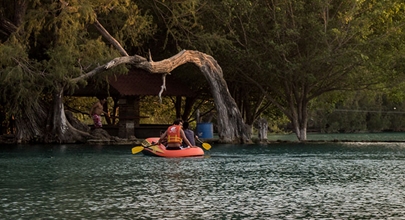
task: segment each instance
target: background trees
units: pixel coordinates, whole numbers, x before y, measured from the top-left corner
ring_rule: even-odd
[[[316,1],[294,0],[264,1],[223,1],[217,4],[221,10],[214,10],[223,21],[223,30],[227,33],[226,38],[232,42],[228,49],[228,58],[232,57],[233,65],[225,65],[229,84],[234,84],[239,94],[244,94],[248,91],[256,90],[255,100],[259,102],[261,106],[274,105],[289,118],[299,140],[306,140],[306,132],[308,121],[308,111],[313,100],[332,91],[343,90],[356,90],[376,88],[384,83],[401,80],[403,76],[403,68],[399,66],[398,59],[403,59],[403,41],[399,39],[404,37],[403,32],[403,20],[404,4],[398,1],[383,2],[369,1]],[[263,102],[263,94],[269,102]],[[251,107],[256,106],[250,101]],[[251,113],[260,111],[245,111]],[[240,107],[247,106],[240,103]]]
[[[246,124],[251,126],[260,116],[273,120],[286,116],[291,122],[299,140],[305,140],[309,118],[314,116],[316,110],[325,106],[333,108],[343,104],[345,93],[330,93],[336,91],[367,89],[379,89],[381,96],[398,103],[404,99],[402,94],[404,66],[404,3],[398,0],[388,1],[364,0],[309,1],[305,0],[196,0],[174,1],[150,0],[133,1],[127,0],[42,1],[20,0],[5,0],[0,3],[0,53],[2,58],[0,62],[0,104],[8,115],[17,115],[19,138],[34,139],[44,127],[51,133],[63,134],[65,127],[63,112],[62,92],[73,92],[77,85],[70,80],[77,78],[79,83],[85,84],[86,80],[80,80],[82,74],[117,56],[138,54],[147,57],[150,51],[153,59],[160,60],[171,56],[184,49],[193,49],[212,55],[222,68],[230,92],[234,98]],[[176,112],[176,116],[190,119],[199,105],[207,100],[212,103],[212,95],[208,94],[209,85],[195,67],[185,66],[172,72],[180,75],[194,90],[200,91],[197,97],[189,100],[172,99],[176,106],[186,106],[184,112]],[[361,117],[354,116],[352,120],[346,115],[351,130],[372,129],[372,124],[357,127],[354,122]],[[100,35],[101,26],[107,30],[117,42],[108,41]],[[126,73],[125,65],[113,73]],[[106,72],[97,76],[101,79],[112,72]],[[375,122],[372,114],[365,118]],[[123,48],[116,47],[118,42]],[[329,100],[326,104],[321,100]],[[379,118],[382,122],[387,118]]]

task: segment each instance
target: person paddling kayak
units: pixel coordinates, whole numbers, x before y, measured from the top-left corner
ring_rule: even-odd
[[[175,150],[182,149],[182,145],[183,141],[189,146],[191,147],[193,146],[187,138],[182,128],[182,124],[183,124],[182,120],[178,119],[173,122],[173,123],[160,137],[158,143],[159,144],[161,144],[166,137],[167,143],[166,149],[169,150]]]

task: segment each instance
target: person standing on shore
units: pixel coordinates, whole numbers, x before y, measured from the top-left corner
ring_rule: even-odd
[[[106,101],[106,98],[99,98],[99,101],[95,103],[94,104],[90,110],[90,115],[93,120],[95,129],[96,128],[102,128],[101,114],[106,114],[108,113],[103,110],[103,106]]]

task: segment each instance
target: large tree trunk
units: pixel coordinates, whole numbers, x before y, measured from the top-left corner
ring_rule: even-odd
[[[69,122],[66,117],[64,108],[63,99],[63,89],[60,89],[59,92],[55,92],[53,95],[53,113],[50,122],[51,124],[47,127],[50,127],[51,133],[50,140],[54,139],[55,142],[62,143],[68,143],[85,142],[87,138],[91,136],[89,133],[81,131],[73,127]]]
[[[308,112],[307,108],[308,104],[307,102],[303,101],[297,106],[290,104],[291,114],[289,114],[289,117],[293,125],[295,133],[299,141],[306,141],[307,139],[307,130]]]
[[[19,115],[16,115],[15,124],[17,133],[16,134],[16,139],[18,143],[24,143],[34,141],[42,141],[44,134],[44,129],[46,126],[46,121],[48,112],[47,111],[47,106],[43,102],[39,101],[33,105],[26,105]]]
[[[307,139],[307,129],[306,122],[303,122],[298,120],[294,120],[293,122],[294,130],[299,141],[306,141]]]
[[[213,58],[202,53],[200,54],[194,54],[201,56],[200,69],[209,83],[214,100],[216,108],[218,115],[217,119],[218,123],[218,135],[221,141],[226,142],[233,142],[244,143],[250,141],[250,132],[246,130],[245,124],[243,121],[242,116],[237,106],[235,100],[231,96],[228,89],[226,82],[223,77],[221,68]]]

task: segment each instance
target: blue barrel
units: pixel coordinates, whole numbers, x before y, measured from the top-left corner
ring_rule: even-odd
[[[213,138],[213,124],[211,123],[197,123],[197,136],[200,138]]]

